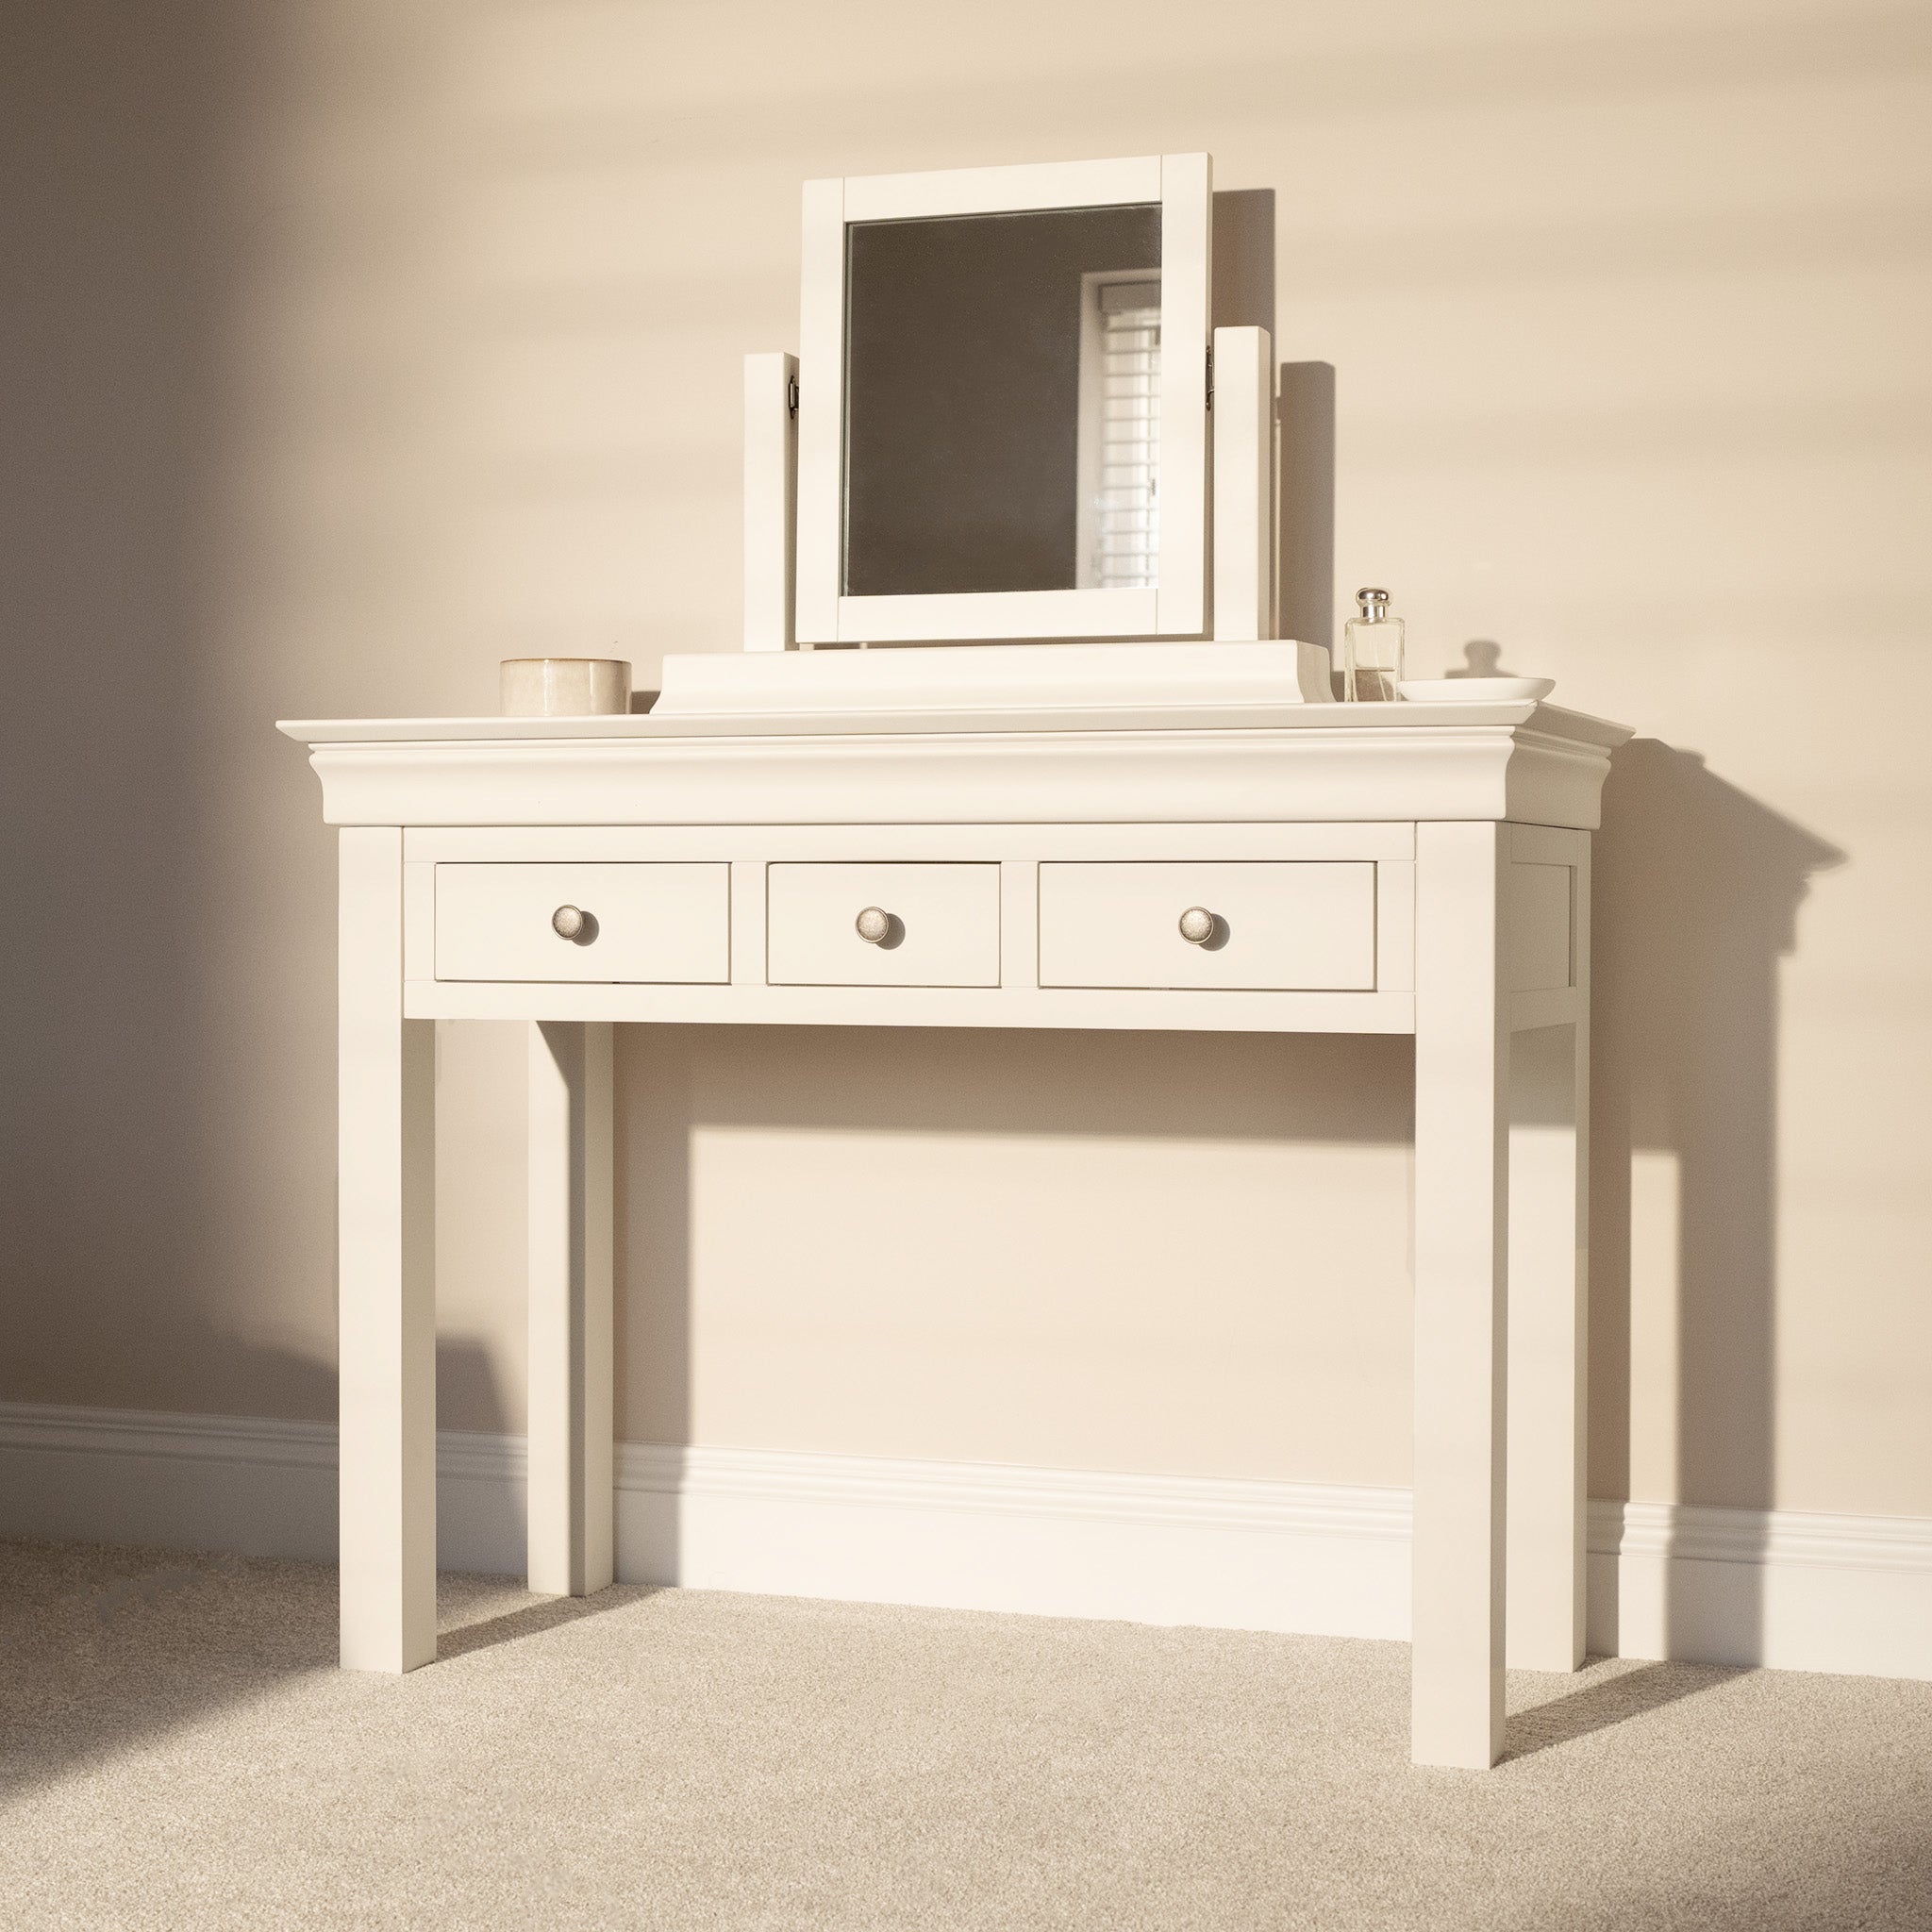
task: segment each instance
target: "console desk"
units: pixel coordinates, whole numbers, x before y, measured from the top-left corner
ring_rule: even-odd
[[[1060,711],[298,723],[340,840],[341,1656],[345,1666],[402,1673],[435,1658],[434,1022],[518,1017],[530,1025],[529,1585],[541,1592],[588,1593],[613,1579],[611,1026],[647,1022],[1406,1033],[1415,1035],[1413,1756],[1421,1763],[1488,1767],[1503,1744],[1503,1664],[1568,1671],[1582,1660],[1590,835],[1618,726],[1543,705],[1119,707]]]

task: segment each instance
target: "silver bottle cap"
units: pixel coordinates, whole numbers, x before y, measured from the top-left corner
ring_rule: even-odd
[[[1362,617],[1369,622],[1379,622],[1386,618],[1390,595],[1386,590],[1370,588],[1357,590],[1357,600]]]

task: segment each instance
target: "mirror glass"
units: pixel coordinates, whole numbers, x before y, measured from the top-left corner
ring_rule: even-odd
[[[846,231],[843,593],[851,596],[1153,587],[1158,564],[1160,353],[1160,206],[1151,204],[852,224]]]

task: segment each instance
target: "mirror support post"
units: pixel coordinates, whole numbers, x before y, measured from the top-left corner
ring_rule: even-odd
[[[743,645],[747,653],[794,649],[797,412],[797,358],[785,352],[746,355],[744,365]]]
[[[1274,634],[1273,587],[1273,356],[1271,332],[1258,326],[1217,327],[1213,332],[1211,542],[1213,637],[1218,641],[1271,640]]]
[[[1211,334],[1212,242],[1212,172],[1210,157],[1199,152],[1160,158],[1161,198],[1162,340],[1160,459],[1161,508],[1156,635],[1202,638],[1210,634],[1212,592],[1209,516],[1212,480],[1208,384]]]

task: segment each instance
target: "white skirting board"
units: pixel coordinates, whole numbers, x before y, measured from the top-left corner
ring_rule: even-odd
[[[619,1445],[616,1557],[621,1579],[757,1592],[1400,1640],[1408,1627],[1408,1493],[1398,1490],[1060,1471],[769,1451]],[[1932,1520],[1597,1502],[1591,1505],[1590,1648],[1594,1653],[1932,1679]],[[336,1534],[335,1429],[325,1424],[0,1404],[0,1533],[333,1560]],[[439,1440],[439,1556],[443,1567],[518,1574],[524,1563],[522,1439],[446,1432]]]

